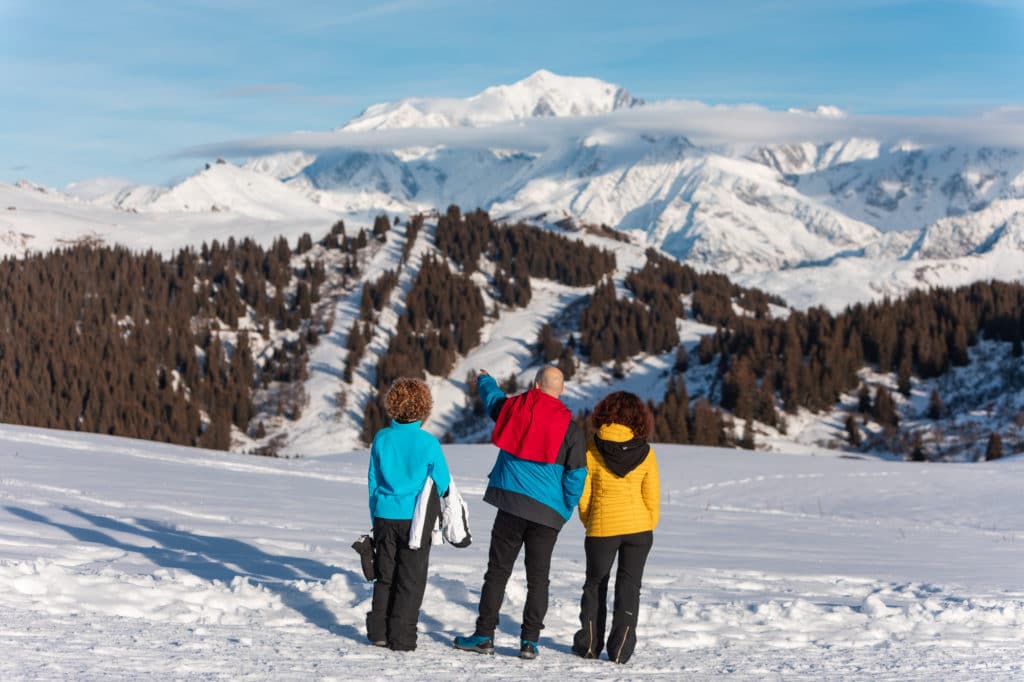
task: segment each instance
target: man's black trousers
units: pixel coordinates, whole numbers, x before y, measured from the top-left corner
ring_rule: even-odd
[[[386,642],[390,649],[408,651],[416,649],[418,619],[427,581],[432,529],[440,508],[439,500],[433,495],[430,503],[420,548],[414,551],[408,547],[411,520],[374,519],[373,528],[376,579],[373,592],[372,609],[366,618],[367,635],[371,642]]]
[[[605,632],[607,616],[607,595],[612,563],[618,558],[615,587],[612,627],[607,642],[609,660],[624,663],[629,660],[635,646],[641,584],[647,558],[653,544],[653,531],[607,537],[589,537],[585,539],[586,575],[581,602],[581,628],[574,638],[573,651],[580,655],[597,658],[605,645]]]
[[[508,580],[520,550],[525,544],[525,565],[527,581],[527,595],[522,617],[521,638],[525,640],[538,641],[548,606],[549,576],[552,553],[558,536],[559,530],[498,510],[492,529],[487,572],[484,579],[475,634],[492,638],[499,621],[499,613]]]

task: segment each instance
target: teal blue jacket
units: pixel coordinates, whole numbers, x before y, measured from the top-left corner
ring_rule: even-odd
[[[555,529],[560,529],[570,517],[581,496],[587,476],[586,444],[582,430],[576,422],[570,420],[557,457],[551,464],[531,461],[501,449],[489,477],[489,483],[483,500],[506,512]],[[490,375],[483,375],[478,380],[478,394],[488,413],[497,420],[508,398]]]
[[[450,482],[450,472],[438,439],[422,429],[419,421],[404,423],[392,421],[390,425],[382,429],[376,434],[371,447],[368,475],[369,506],[371,518],[402,520],[412,519],[416,499],[428,477],[432,477],[439,495],[446,495]]]

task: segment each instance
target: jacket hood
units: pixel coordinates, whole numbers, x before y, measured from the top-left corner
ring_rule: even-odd
[[[617,424],[606,424],[602,426],[594,437],[595,446],[600,454],[609,470],[614,474],[620,477],[624,477],[643,463],[650,451],[650,447],[645,439],[635,437],[631,429],[623,425]]]

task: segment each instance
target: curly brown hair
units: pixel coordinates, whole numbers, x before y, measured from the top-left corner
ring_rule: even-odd
[[[384,397],[384,406],[388,415],[396,421],[406,423],[426,420],[432,409],[432,398],[429,388],[425,382],[419,379],[404,377],[395,380]]]
[[[615,423],[629,427],[637,438],[647,439],[653,431],[654,419],[650,410],[644,402],[635,394],[624,391],[619,391],[610,394],[597,403],[590,418],[592,427],[596,430],[600,429],[602,425]]]

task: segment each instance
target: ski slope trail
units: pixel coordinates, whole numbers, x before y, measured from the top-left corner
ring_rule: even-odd
[[[1024,458],[969,465],[928,465],[853,459],[822,451],[816,457],[658,445],[664,511],[644,580],[637,651],[628,666],[579,659],[569,652],[584,574],[582,526],[573,518],[561,535],[553,558],[550,607],[537,661],[517,659],[519,619],[527,591],[521,560],[510,580],[493,658],[453,651],[450,639],[473,629],[494,510],[481,500],[495,452],[489,445],[444,446],[451,468],[470,506],[474,543],[468,548],[434,547],[417,652],[400,654],[368,646],[362,631],[371,593],[349,544],[369,526],[365,486],[366,452],[336,453],[313,458],[264,459],[113,438],[0,425],[0,651],[0,679],[504,679],[704,679],[725,674],[735,679],[1020,679],[1024,674],[1024,590],[1018,576],[1024,557],[1024,508],[1017,502],[1024,478]]]

